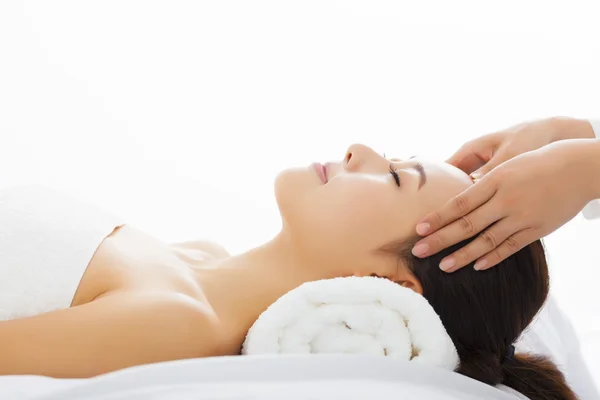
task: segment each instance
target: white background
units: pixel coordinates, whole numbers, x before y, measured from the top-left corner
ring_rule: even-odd
[[[600,117],[600,14],[594,1],[336,1],[12,1],[0,0],[0,184],[41,183],[59,187],[124,216],[131,224],[169,242],[209,237],[236,253],[270,239],[281,227],[272,189],[274,178],[282,168],[342,158],[349,143],[363,142],[390,156],[419,155],[443,160],[468,139],[527,120],[551,116]],[[600,377],[600,256],[597,252],[600,223],[578,217],[546,240],[553,277],[553,289],[560,303],[577,325],[590,366]]]

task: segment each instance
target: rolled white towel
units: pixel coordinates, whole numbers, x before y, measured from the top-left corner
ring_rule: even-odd
[[[383,278],[369,277],[349,277],[323,280],[306,283],[285,294],[261,314],[249,331],[242,348],[242,354],[307,353],[347,353],[380,355],[402,360],[410,360],[455,371],[459,362],[458,354],[440,319],[426,299],[413,291]]]

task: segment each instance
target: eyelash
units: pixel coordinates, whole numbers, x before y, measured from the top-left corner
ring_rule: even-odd
[[[395,170],[392,163],[391,165],[390,163],[389,167],[389,171],[390,173],[393,177],[398,187],[400,187],[400,181],[398,173]]]

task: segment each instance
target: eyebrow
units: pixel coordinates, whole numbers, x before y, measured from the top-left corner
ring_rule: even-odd
[[[427,177],[423,165],[419,163],[416,164],[409,167],[410,168],[414,169],[419,173],[420,179],[418,189],[419,190],[426,183]],[[409,160],[414,158],[417,156],[411,156]]]
[[[425,170],[422,164],[418,163],[415,164],[410,166],[409,168],[416,170],[419,174],[420,179],[419,182],[418,190],[420,190],[422,186],[426,183],[427,177]]]

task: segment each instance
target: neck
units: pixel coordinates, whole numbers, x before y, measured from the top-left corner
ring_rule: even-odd
[[[319,269],[302,261],[298,253],[294,251],[291,241],[280,234],[270,242],[241,254],[228,258],[211,261],[197,270],[197,280],[211,306],[220,320],[223,328],[232,342],[231,346],[241,346],[247,332],[262,312],[284,294],[305,282],[326,278],[318,273]]]

